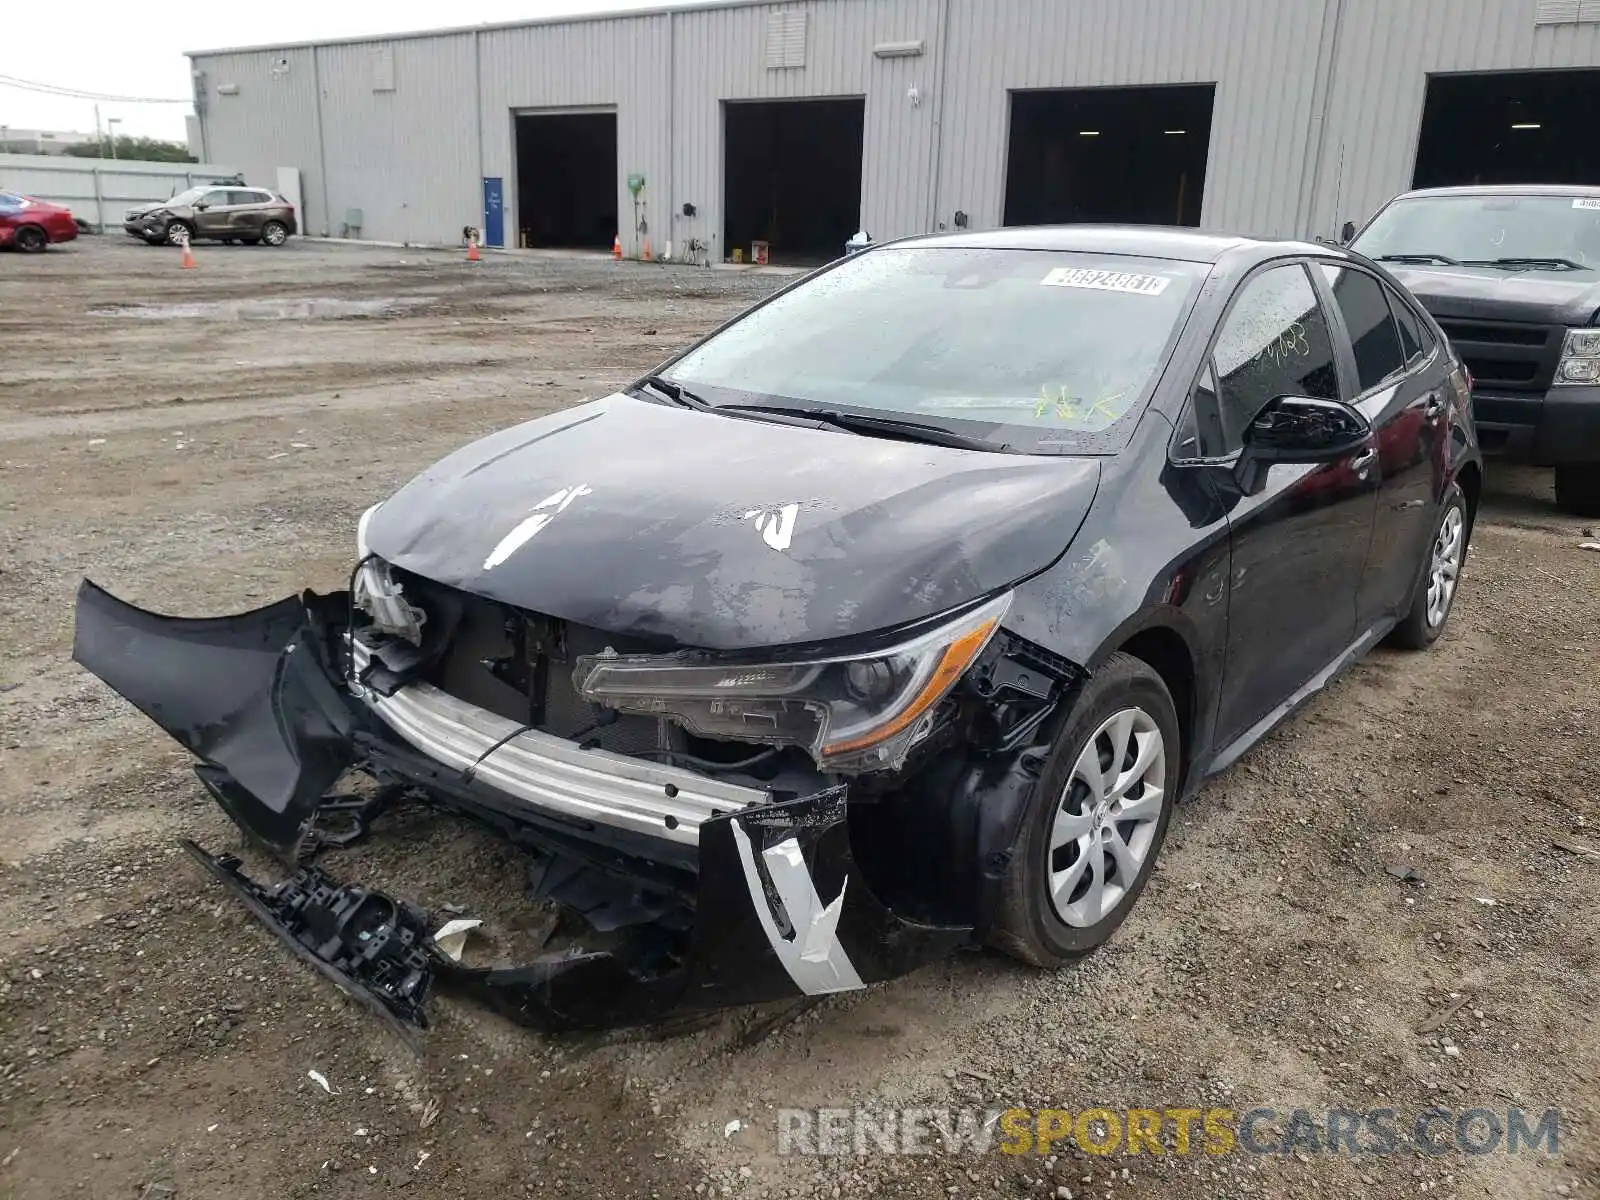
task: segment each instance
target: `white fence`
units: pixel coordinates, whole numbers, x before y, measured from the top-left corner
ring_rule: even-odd
[[[213,164],[162,163],[46,155],[0,154],[0,188],[69,207],[77,219],[98,230],[121,225],[126,207],[162,200],[191,186],[237,177],[237,169]],[[245,182],[272,187],[249,179]]]

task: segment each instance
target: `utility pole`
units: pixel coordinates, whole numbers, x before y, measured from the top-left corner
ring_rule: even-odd
[[[108,133],[111,145],[111,159],[116,160],[118,156],[117,149],[115,126],[121,123],[122,118],[107,117]]]

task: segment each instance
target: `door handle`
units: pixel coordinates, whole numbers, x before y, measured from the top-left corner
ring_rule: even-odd
[[[1378,450],[1374,447],[1370,447],[1355,456],[1351,461],[1350,466],[1353,472],[1360,478],[1364,479],[1372,466],[1378,460]]]

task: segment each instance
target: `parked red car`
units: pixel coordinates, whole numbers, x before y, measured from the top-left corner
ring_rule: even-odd
[[[24,252],[41,253],[48,244],[73,240],[78,236],[77,224],[68,208],[18,194],[0,191],[0,248],[13,247]]]

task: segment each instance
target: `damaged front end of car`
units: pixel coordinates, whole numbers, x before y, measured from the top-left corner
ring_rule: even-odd
[[[409,1037],[426,1026],[425,1000],[434,988],[467,994],[522,1022],[552,1029],[644,1024],[674,1013],[844,991],[903,974],[982,938],[1023,805],[1050,741],[1051,725],[1084,673],[1001,628],[1009,593],[856,645],[790,649],[780,654],[706,653],[603,632],[480,597],[395,568],[364,550],[347,592],[293,596],[262,609],[223,618],[176,618],[139,610],[86,580],[78,595],[74,657],[196,755],[198,777],[232,819],[294,872],[275,886],[253,881],[236,858],[188,850],[298,955]],[[314,857],[362,838],[389,808],[414,802],[494,832],[528,856],[530,899],[553,902],[571,936],[520,966],[469,967],[433,943],[434,917],[408,902],[334,879]]]

